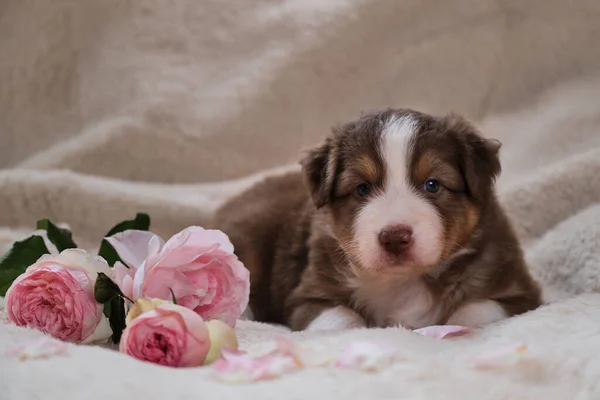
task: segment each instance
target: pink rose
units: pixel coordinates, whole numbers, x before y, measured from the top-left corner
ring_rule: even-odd
[[[171,300],[173,291],[178,304],[193,310],[206,320],[218,319],[233,327],[248,304],[250,287],[248,271],[233,252],[233,246],[226,235],[218,230],[208,230],[194,226],[185,229],[164,243],[161,238],[149,232],[130,230],[105,238],[114,248],[127,266],[117,262],[114,267],[115,281],[120,287],[124,294],[134,300],[144,297]]]
[[[80,249],[68,249],[59,254],[48,254],[43,256],[14,281],[6,293],[5,306],[9,320],[18,325],[36,329],[61,340],[76,343],[87,343],[105,341],[113,334],[109,324],[103,313],[103,306],[94,300],[94,285],[99,271],[110,276],[110,270],[104,259],[91,255]]]
[[[141,360],[172,367],[190,367],[202,365],[210,347],[209,331],[202,317],[185,307],[173,304],[162,304],[149,311],[145,312],[133,319],[123,332],[119,346],[121,352]]]

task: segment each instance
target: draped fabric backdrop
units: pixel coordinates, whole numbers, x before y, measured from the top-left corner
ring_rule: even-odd
[[[103,0],[2,0],[0,8],[0,249],[3,253],[12,241],[26,236],[40,217],[70,224],[80,245],[94,251],[104,233],[114,224],[141,211],[151,214],[153,230],[166,237],[189,225],[203,224],[220,201],[254,181],[262,171],[287,165],[295,169],[299,151],[325,136],[332,125],[377,107],[410,107],[434,113],[461,112],[475,121],[484,134],[502,140],[503,173],[499,183],[500,196],[524,244],[529,262],[553,304],[533,312],[486,328],[467,340],[433,342],[398,329],[293,336],[310,346],[342,346],[356,337],[390,341],[406,351],[406,361],[376,375],[342,371],[308,370],[273,381],[239,388],[215,383],[207,369],[176,371],[142,363],[102,348],[72,347],[69,356],[43,361],[20,362],[0,357],[1,399],[77,399],[132,398],[149,399],[298,398],[525,399],[600,398],[600,361],[593,349],[600,348],[600,190],[600,7],[598,0],[504,0],[289,0],[285,1]],[[463,358],[499,346],[508,341],[528,342],[536,368],[488,372],[475,371]],[[242,321],[237,329],[244,347],[256,346],[284,329]],[[37,332],[0,324],[0,351]]]

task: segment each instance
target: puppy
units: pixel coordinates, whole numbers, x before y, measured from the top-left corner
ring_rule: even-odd
[[[437,117],[406,109],[390,110],[365,115],[338,128],[319,146],[307,152],[301,162],[302,172],[268,178],[226,203],[216,212],[214,225],[229,235],[238,256],[249,270],[251,278],[250,310],[256,320],[287,325],[294,330],[332,330],[363,327],[402,326],[413,329],[435,324],[455,324],[477,327],[534,309],[541,304],[540,289],[528,272],[517,238],[495,195],[494,183],[501,170],[498,153],[501,146],[498,141],[483,138],[470,123],[458,116]]]

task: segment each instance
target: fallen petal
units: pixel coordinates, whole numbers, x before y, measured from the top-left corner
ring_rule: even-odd
[[[67,343],[48,337],[41,337],[39,338],[19,343],[6,351],[6,356],[17,358],[22,361],[30,359],[40,359],[47,358],[58,355],[66,354],[68,350],[68,346]]]
[[[252,382],[274,378],[299,368],[293,357],[278,355],[267,355],[256,358],[252,357],[246,353],[239,351],[232,351],[228,349],[224,349],[223,354],[223,358],[217,359],[212,366],[217,378],[228,383],[243,383]]]
[[[284,357],[288,357],[292,359],[299,367],[303,367],[302,354],[302,350],[291,340],[285,337],[281,336],[277,336],[274,341],[274,348],[270,354]]]
[[[338,360],[339,356],[334,350],[328,349],[316,349],[306,348],[308,349],[303,349],[299,356],[300,365],[304,367],[320,367],[333,365]]]
[[[395,349],[386,345],[377,343],[361,341],[351,343],[342,355],[340,356],[335,364],[336,367],[343,368],[357,369],[367,371],[378,371],[392,364],[395,360]]]
[[[434,325],[414,330],[412,331],[423,336],[431,338],[438,339],[457,337],[461,336],[466,335],[472,332],[471,327],[452,325]]]
[[[506,346],[493,350],[485,352],[476,357],[472,360],[476,368],[488,369],[508,367],[513,365],[518,362],[527,351],[527,346],[519,343]]]
[[[278,336],[275,338],[276,352],[282,355],[287,356],[295,357],[298,350],[294,342],[287,338],[282,336]]]
[[[261,349],[252,354],[255,357],[270,355],[286,356],[292,358],[299,367],[309,367],[324,366],[332,363],[336,361],[338,355],[334,351],[300,346],[289,338],[282,336],[277,336],[274,340],[269,342]]]

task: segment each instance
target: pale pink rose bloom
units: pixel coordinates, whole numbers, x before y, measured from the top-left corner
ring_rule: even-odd
[[[173,304],[162,304],[152,310],[144,313],[133,319],[123,332],[120,343],[120,351],[141,360],[172,367],[186,367],[201,366],[210,348],[210,341],[208,329],[203,319],[197,314],[188,308]]]
[[[130,230],[105,238],[115,249],[125,264],[117,263],[114,268],[115,280],[125,295],[135,300],[142,297],[172,300],[171,290],[175,295],[178,304],[192,309],[206,320],[218,319],[233,327],[248,304],[250,285],[248,271],[233,252],[233,246],[226,235],[218,230],[209,230],[194,226],[185,229],[172,237],[165,244],[160,237],[145,231]]]
[[[68,249],[58,254],[47,254],[43,256],[14,281],[6,293],[5,304],[8,319],[15,324],[39,330],[58,339],[75,343],[103,342],[113,334],[109,324],[103,313],[103,306],[94,300],[94,285],[99,271],[110,276],[110,270],[104,259],[89,254],[81,249]]]
[[[133,280],[138,269],[145,264],[146,258],[156,255],[164,245],[163,239],[151,232],[135,230],[128,230],[109,237],[105,238],[117,252],[126,265],[117,261],[113,267],[114,280],[118,285],[125,296],[135,301],[140,296],[134,296],[133,284]]]

